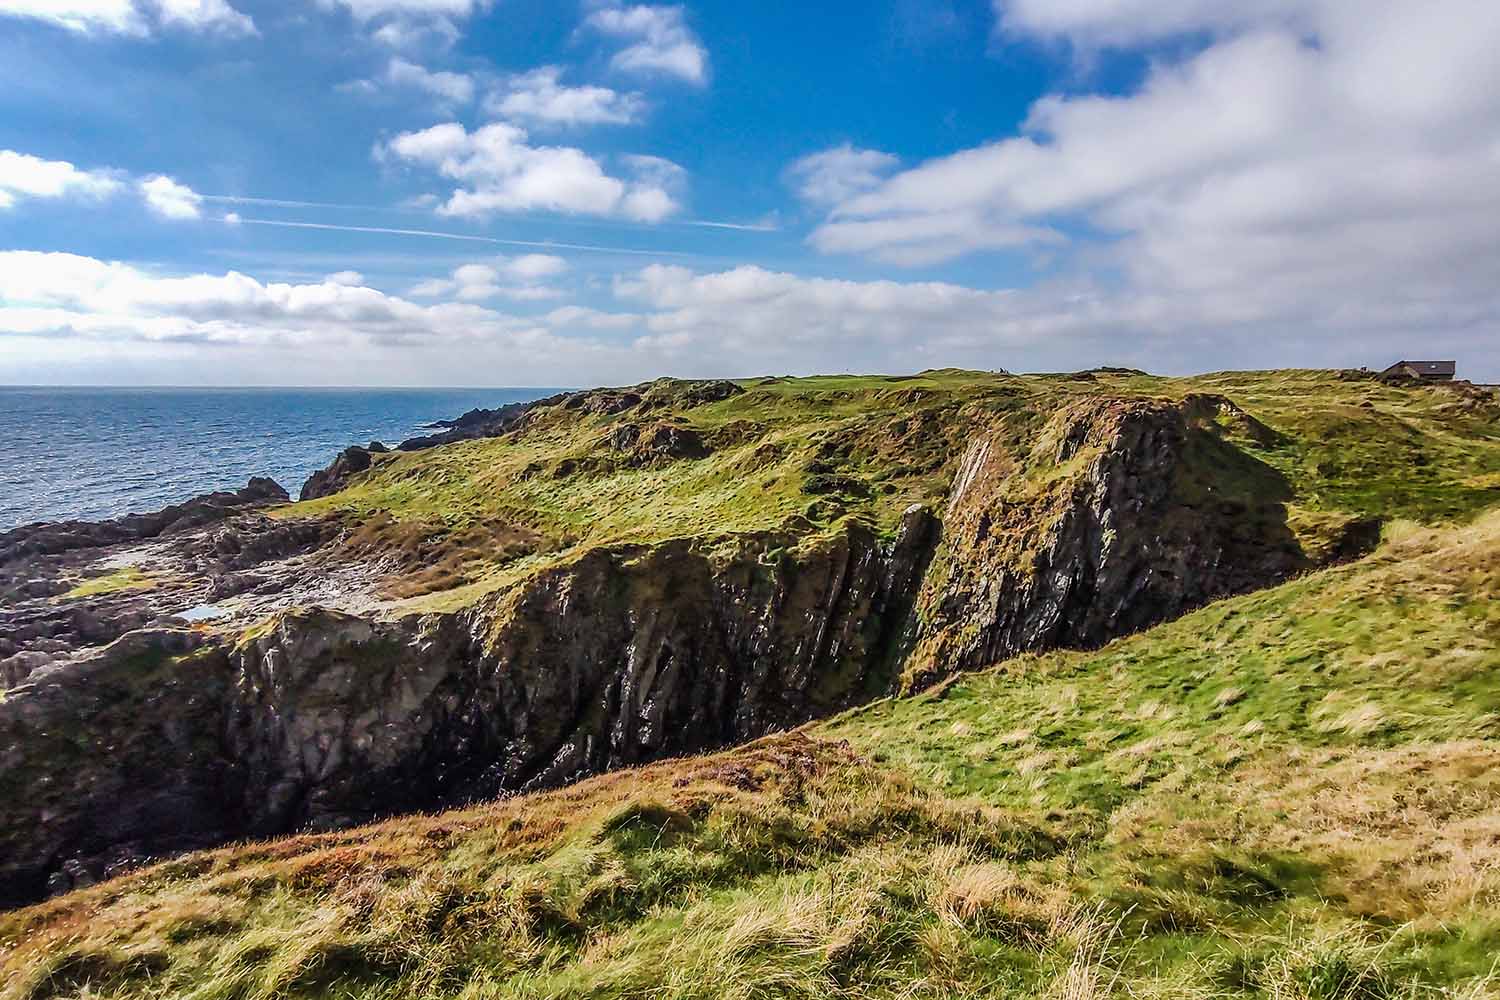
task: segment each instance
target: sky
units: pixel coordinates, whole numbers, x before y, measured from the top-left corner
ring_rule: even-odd
[[[917,371],[941,366],[1050,372],[1119,364],[1166,374],[1267,367],[1383,367],[1401,358],[1458,360],[1460,377],[1500,383],[1500,2],[1480,0],[776,0],[635,4],[617,0],[0,0],[0,384],[526,386],[621,384],[655,377]]]

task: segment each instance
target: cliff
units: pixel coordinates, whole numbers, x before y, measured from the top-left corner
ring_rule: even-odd
[[[458,566],[452,589],[357,609],[247,601],[240,624],[138,633],[23,676],[0,703],[0,891],[12,902],[31,900],[188,847],[298,830],[338,828],[388,815],[564,784],[595,773],[742,742],[1025,651],[1095,646],[1225,596],[1271,585],[1320,563],[1360,554],[1374,541],[1367,507],[1314,500],[1282,471],[1298,440],[1220,394],[1123,375],[1034,384],[1008,376],[884,383],[865,396],[844,386],[797,392],[778,382],[732,393],[715,384],[657,383],[634,390],[572,394],[511,417],[501,435],[404,454],[375,454],[328,497],[285,509],[316,528],[323,576],[359,550],[401,579],[435,556]],[[1459,465],[1435,500],[1477,502],[1495,494]],[[433,510],[471,513],[464,531],[416,526]],[[1323,494],[1358,488],[1335,470],[1308,477]],[[1360,426],[1365,431],[1385,426],[1378,407]],[[256,569],[276,582],[281,562]]]

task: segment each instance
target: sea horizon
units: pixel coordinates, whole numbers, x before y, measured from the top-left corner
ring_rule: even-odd
[[[421,434],[436,421],[453,419],[468,411],[543,398],[567,390],[561,387],[153,386],[39,386],[0,385],[0,440],[7,442],[8,461],[0,464],[0,532],[39,521],[98,520],[151,511],[212,491],[239,489],[253,476],[269,476],[295,498],[309,475],[328,465],[342,448],[377,440],[391,447]]]

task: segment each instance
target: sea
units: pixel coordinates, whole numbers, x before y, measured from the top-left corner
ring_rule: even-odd
[[[148,512],[210,491],[238,489],[252,476],[271,476],[295,498],[309,474],[328,465],[345,446],[378,440],[392,446],[409,437],[435,432],[424,427],[437,420],[454,418],[471,409],[542,398],[562,390],[550,388],[430,389],[134,388],[0,387],[0,531],[36,521],[109,518],[132,512]]]

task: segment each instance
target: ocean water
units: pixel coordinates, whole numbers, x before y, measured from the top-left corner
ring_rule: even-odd
[[[345,446],[380,440],[391,446],[406,438],[429,432],[421,425],[455,417],[470,409],[541,398],[559,389],[278,389],[68,388],[0,387],[0,530],[40,520],[99,519],[156,509],[212,490],[239,488],[253,475],[271,476],[295,498],[307,476],[329,463]]]

